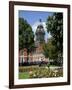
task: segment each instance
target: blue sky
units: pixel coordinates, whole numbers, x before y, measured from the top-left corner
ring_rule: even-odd
[[[50,16],[54,13],[50,12],[38,11],[28,11],[20,10],[19,13],[19,17],[24,18],[26,21],[27,19],[27,21],[31,26],[34,33],[35,34],[37,26],[40,24],[40,21],[39,21],[41,18],[43,26],[45,31],[45,41],[49,40],[47,39],[51,37],[52,36],[48,33],[47,32],[46,25],[46,21],[49,15]]]
[[[31,26],[37,21],[40,19],[42,19],[43,22],[46,22],[47,17],[53,14],[52,12],[48,12],[40,11],[28,11],[20,10],[19,13],[19,17],[21,17],[27,20],[27,21]]]

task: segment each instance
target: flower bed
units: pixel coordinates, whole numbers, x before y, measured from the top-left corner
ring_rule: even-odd
[[[44,78],[57,77],[63,77],[63,69],[59,69],[53,70],[47,67],[42,67],[34,66],[31,66],[27,67],[20,67],[19,70],[20,73],[28,72],[29,79],[30,78]]]

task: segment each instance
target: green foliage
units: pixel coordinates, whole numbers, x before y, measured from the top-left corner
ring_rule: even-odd
[[[48,17],[46,24],[47,31],[50,32],[50,33],[53,38],[52,44],[56,47],[56,51],[60,53],[64,52],[63,51],[63,14],[61,13],[54,13],[53,15]]]
[[[39,69],[39,67],[37,66],[23,66],[25,67],[21,66],[23,67],[19,67],[19,72],[22,72],[20,73],[25,72],[33,71]],[[41,67],[41,69],[44,69],[44,67]]]
[[[34,46],[34,34],[31,27],[28,23],[27,21],[22,18],[19,18],[19,49],[27,48],[27,49],[29,53]]]
[[[21,79],[34,78],[46,78],[50,77],[48,78],[53,77],[63,77],[63,69],[58,69],[54,70],[56,69],[53,70],[49,68],[45,67],[31,66],[27,67],[19,67],[19,78]],[[20,72],[20,70],[21,70],[21,71]]]
[[[62,77],[63,75],[63,71],[61,70],[51,70],[49,67],[48,69],[46,68],[43,69],[39,68],[39,69],[32,71],[31,75],[30,73],[30,78],[44,78],[57,77]]]
[[[47,52],[44,48],[44,52],[48,54],[49,59],[53,59],[55,64],[58,65],[62,65],[63,61],[63,57],[62,59],[63,55],[63,13],[53,13],[53,15],[48,17],[47,20],[46,24],[47,32],[49,32],[51,34],[52,38],[53,39],[49,40],[45,47],[47,50]]]
[[[44,54],[46,58],[52,59],[56,59],[57,57],[56,47],[52,44],[52,40],[54,39],[50,38],[48,41],[48,43],[45,43],[43,46],[43,54]]]
[[[49,51],[48,47],[46,43],[44,43],[43,46],[43,53],[47,59],[49,56]]]

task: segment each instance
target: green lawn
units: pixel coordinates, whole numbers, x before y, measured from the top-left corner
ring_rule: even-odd
[[[29,77],[29,73],[27,72],[22,72],[20,73],[19,74],[19,79],[28,79]]]

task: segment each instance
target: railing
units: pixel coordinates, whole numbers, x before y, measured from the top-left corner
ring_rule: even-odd
[[[40,61],[38,62],[43,61],[48,62],[49,60],[50,59],[45,59],[47,58],[40,56],[42,55],[34,56],[25,56],[21,55],[23,56],[19,56],[19,63],[30,62],[35,62]]]

